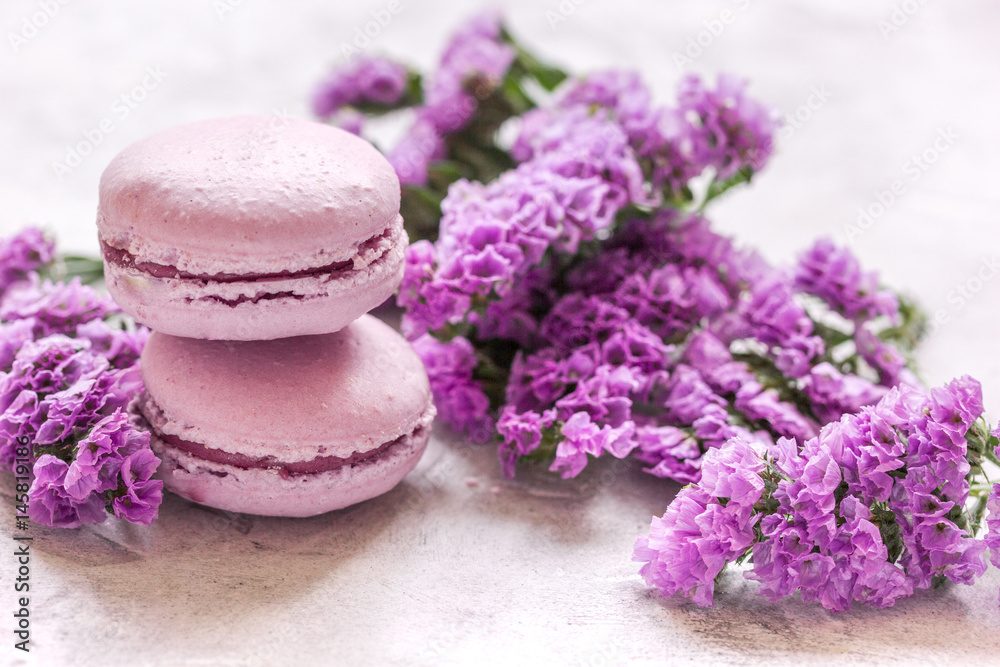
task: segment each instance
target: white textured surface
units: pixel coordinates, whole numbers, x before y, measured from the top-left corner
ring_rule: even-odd
[[[492,451],[457,443],[438,432],[418,469],[391,494],[341,512],[301,521],[220,515],[169,497],[154,529],[112,523],[78,531],[35,531],[32,583],[33,653],[22,663],[11,647],[13,556],[0,554],[0,662],[51,665],[516,664],[997,664],[1000,575],[993,569],[976,586],[921,593],[886,611],[856,610],[836,617],[799,602],[767,603],[736,575],[729,575],[714,611],[650,597],[628,559],[633,539],[677,488],[631,470],[601,466],[570,485],[540,477],[502,483]],[[724,68],[751,76],[754,93],[790,112],[807,102],[812,86],[825,87],[831,97],[782,143],[780,153],[754,186],[721,204],[714,215],[723,228],[761,247],[773,260],[786,261],[821,233],[845,239],[845,227],[898,178],[905,191],[853,245],[866,264],[949,319],[927,343],[921,358],[926,379],[936,383],[968,371],[983,380],[990,419],[1000,418],[999,280],[988,280],[963,304],[956,293],[1000,247],[996,158],[1000,144],[996,60],[1000,7],[986,0],[928,2],[885,40],[877,22],[891,18],[894,2],[659,2],[588,0],[552,29],[545,12],[559,10],[557,0],[507,2],[514,31],[543,54],[579,70],[616,65],[641,68],[661,96],[668,97],[678,76],[672,55],[728,8],[735,18],[692,65],[705,74]],[[213,115],[280,110],[302,114],[312,84],[382,2],[242,2],[220,20],[213,2],[70,2],[15,54],[7,34],[38,10],[38,0],[3,2],[0,53],[0,199],[4,234],[32,220],[49,225],[72,250],[97,250],[93,223],[100,171],[129,142],[168,125]],[[373,44],[421,65],[432,63],[445,34],[472,3],[401,0],[402,9]],[[80,166],[57,181],[50,164],[107,116],[115,128]],[[931,167],[912,181],[906,162],[950,126],[959,136]],[[121,121],[112,105],[158,64],[169,74]],[[11,505],[9,480],[4,480],[2,502]],[[0,520],[6,545],[11,519]]]

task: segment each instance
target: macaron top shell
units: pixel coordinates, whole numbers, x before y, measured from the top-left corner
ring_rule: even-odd
[[[367,314],[337,333],[266,341],[235,342],[186,339],[153,332],[141,356],[141,369],[147,392],[159,415],[147,415],[155,431],[222,450],[251,456],[271,456],[282,462],[307,461],[320,456],[349,457],[352,453],[368,451],[410,433],[421,424],[432,403],[426,371],[413,350],[397,332]]]
[[[258,115],[211,119],[172,127],[130,145],[112,160],[101,178],[98,217],[99,234],[103,243],[129,252],[144,261],[168,265],[197,274],[305,270],[352,258],[361,243],[385,231],[399,215],[400,185],[390,163],[368,142],[348,132],[321,123],[275,115]]]

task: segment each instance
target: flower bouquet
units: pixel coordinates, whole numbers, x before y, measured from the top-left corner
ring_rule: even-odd
[[[612,71],[572,77],[526,53],[494,14],[485,14],[459,28],[445,49],[438,70],[428,79],[387,58],[358,58],[336,71],[316,89],[316,114],[360,134],[372,116],[407,108],[411,123],[402,140],[386,151],[400,176],[412,239],[398,303],[405,310],[401,324],[428,369],[441,419],[476,442],[496,442],[503,475],[514,476],[520,464],[543,465],[566,479],[578,475],[594,457],[635,458],[649,474],[687,484],[634,550],[647,580],[666,594],[680,593],[710,605],[714,581],[728,562],[753,564],[747,573],[773,599],[798,591],[836,611],[856,600],[880,606],[944,579],[968,583],[985,570],[985,542],[976,538],[987,506],[983,461],[995,461],[996,439],[983,422],[980,385],[968,377],[928,392],[914,372],[913,357],[926,321],[914,302],[884,286],[849,251],[821,238],[790,267],[772,266],[758,253],[713,230],[705,211],[716,198],[755,179],[773,155],[780,114],[748,94],[746,81],[724,74],[712,86],[692,74],[681,79],[673,105],[657,104],[636,72]]]

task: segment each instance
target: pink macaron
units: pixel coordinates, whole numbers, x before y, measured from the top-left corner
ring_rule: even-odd
[[[388,492],[414,468],[426,446],[435,412],[425,369],[407,341],[382,322],[367,314],[336,333],[274,340],[241,342],[188,339],[153,332],[140,358],[145,390],[130,406],[137,421],[151,431],[151,446],[162,461],[159,472],[167,489],[195,502],[230,511],[272,516],[306,517],[345,507]]]
[[[112,160],[101,179],[97,222],[108,289],[123,310],[156,331],[191,338],[235,340],[260,340],[335,332],[388,298],[400,284],[407,239],[399,213],[400,186],[393,168],[373,146],[357,136],[324,124],[278,116],[241,116],[190,123],[164,130],[127,147]]]

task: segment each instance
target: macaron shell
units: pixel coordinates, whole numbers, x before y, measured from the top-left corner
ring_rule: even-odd
[[[172,127],[132,144],[116,156],[102,174],[97,223],[101,239],[146,261],[169,265],[196,274],[273,272],[317,267],[351,254],[351,248],[385,229],[399,212],[400,186],[391,165],[372,145],[357,136],[324,124],[283,116],[240,116],[206,120]]]
[[[433,403],[424,365],[401,335],[372,316],[365,315],[336,333],[265,341],[232,342],[180,338],[154,331],[141,356],[141,367],[148,397],[155,403],[157,414],[152,416],[154,430],[225,451],[256,457],[271,456],[282,462],[307,461],[320,456],[349,457],[352,453],[368,451],[414,431]]]
[[[390,297],[399,285],[404,271],[404,249],[408,239],[399,219],[392,239],[393,245],[377,260],[366,266],[332,275],[308,275],[261,281],[227,282],[153,277],[140,271],[105,262],[105,277],[109,292],[122,309],[138,321],[156,331],[178,336],[218,340],[264,340],[334,332],[346,326]]]
[[[417,464],[427,445],[433,413],[432,407],[416,432],[377,457],[324,472],[283,477],[277,469],[242,469],[203,460],[166,445],[155,436],[151,437],[151,446],[162,461],[158,474],[167,489],[191,501],[229,511],[269,516],[308,517],[349,506],[388,492],[400,482]]]

